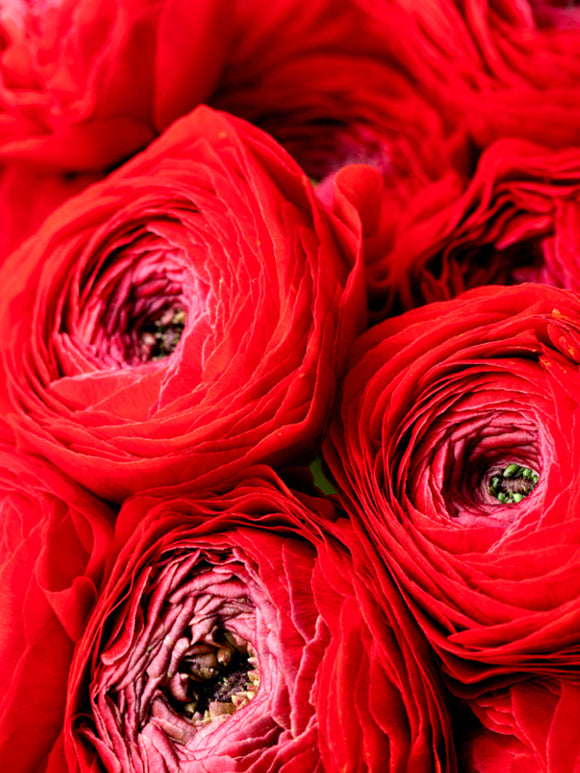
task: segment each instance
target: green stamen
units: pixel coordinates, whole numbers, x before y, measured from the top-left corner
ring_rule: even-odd
[[[539,474],[527,467],[521,466],[516,463],[510,463],[502,470],[497,471],[491,478],[488,485],[488,492],[503,504],[519,503],[533,491],[539,480]]]

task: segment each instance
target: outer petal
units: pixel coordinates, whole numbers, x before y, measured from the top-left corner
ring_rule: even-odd
[[[95,601],[112,532],[113,514],[102,504],[77,487],[48,465],[21,455],[3,445],[0,451],[1,468],[0,473],[1,530],[0,549],[0,689],[0,756],[6,769],[35,772],[44,770],[45,760],[56,744],[62,727],[68,673],[75,643],[82,635],[85,623]]]

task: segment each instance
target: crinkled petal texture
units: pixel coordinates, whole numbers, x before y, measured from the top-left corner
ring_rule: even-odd
[[[580,522],[579,517],[580,300],[574,292],[524,283],[514,288],[479,288],[446,303],[431,304],[380,324],[359,338],[344,386],[341,410],[332,424],[324,452],[335,478],[349,500],[351,513],[366,524],[451,677],[467,683],[518,670],[553,672],[580,664]]]
[[[577,148],[554,150],[517,139],[506,139],[495,142],[481,154],[473,178],[462,180],[457,174],[424,186],[399,220],[392,239],[392,246],[374,263],[371,280],[386,312],[403,311],[428,302],[451,299],[467,289],[486,284],[515,284],[526,281],[540,282],[577,291],[580,287],[578,214],[580,186],[580,154]]]
[[[0,691],[0,757],[4,769],[30,773],[42,772],[50,755],[61,759],[58,752],[66,699],[67,680],[75,643],[81,636],[95,601],[112,535],[113,514],[107,507],[43,462],[20,455],[12,448],[2,445],[0,449]]]
[[[438,110],[418,94],[414,83],[389,56],[383,56],[383,43],[368,32],[367,15],[349,0],[275,0],[266,5],[258,0],[131,0],[12,0],[0,4],[0,169],[3,176],[15,165],[28,199],[36,199],[36,178],[43,175],[47,194],[70,194],[70,172],[78,184],[88,173],[102,175],[143,148],[178,119],[203,102],[251,121],[274,136],[313,177],[320,178],[348,162],[372,160],[379,166],[394,157],[395,164],[408,143],[419,146],[422,154],[440,163]],[[36,223],[21,201],[5,196],[2,204],[17,228],[0,240],[1,256],[18,245],[18,238],[33,233]],[[45,215],[59,203],[54,195],[43,197]]]
[[[167,499],[143,495],[129,499],[118,516],[117,554],[85,634],[77,649],[69,683],[65,746],[70,771],[151,771],[229,771],[429,771],[454,769],[445,707],[425,642],[385,575],[376,575],[366,542],[358,538],[346,518],[333,523],[336,516],[329,501],[291,493],[265,468],[259,468],[260,478],[251,477],[222,497]]]
[[[576,144],[580,122],[580,110],[574,95],[580,72],[580,14],[574,4],[551,0],[374,0],[355,0],[374,20],[377,33],[383,36],[385,49],[398,60],[402,68],[413,75],[418,88],[436,104],[449,123],[463,126],[480,149],[501,137],[520,137],[556,148]]]
[[[542,772],[575,773],[580,769],[580,745],[577,732],[577,720],[580,710],[580,684],[572,679],[563,679],[525,680],[505,689],[484,694],[469,704],[480,721],[460,740],[462,768],[467,773],[526,773],[533,770]]]
[[[140,157],[61,207],[29,242],[13,255],[2,271],[4,329],[10,332],[1,343],[7,387],[2,401],[21,443],[53,460],[71,476],[105,498],[115,500],[145,488],[196,479],[220,479],[249,460],[288,461],[298,449],[305,455],[325,424],[341,359],[365,313],[360,270],[360,219],[346,198],[336,217],[323,209],[305,175],[273,139],[245,122],[202,107],[178,123]]]
[[[221,69],[230,33],[231,2],[227,0],[199,0],[194,7],[182,0],[52,0],[38,3],[31,0],[12,0],[0,4],[0,156],[62,171],[102,172],[145,146],[162,129],[209,97]]]

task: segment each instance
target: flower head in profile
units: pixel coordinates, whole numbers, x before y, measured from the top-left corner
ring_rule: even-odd
[[[474,175],[464,179],[456,174],[449,174],[446,179],[429,183],[420,190],[397,225],[392,236],[392,245],[369,266],[369,284],[385,313],[411,309],[425,303],[450,299],[469,289],[487,284],[512,285],[527,281],[543,283],[576,291],[580,289],[579,253],[580,245],[574,224],[578,213],[580,184],[580,154],[573,148],[555,150],[517,139],[503,139],[494,143],[480,155]]]

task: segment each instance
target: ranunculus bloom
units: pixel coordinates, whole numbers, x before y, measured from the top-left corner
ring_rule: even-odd
[[[427,156],[436,157],[440,151],[431,130],[441,124],[436,108],[430,107],[396,63],[376,54],[374,43],[365,26],[366,16],[349,0],[275,0],[267,4],[259,0],[79,0],[17,1],[0,4],[0,170],[9,169],[21,175],[20,186],[30,198],[38,196],[38,178],[45,177],[42,199],[47,213],[63,199],[72,172],[77,187],[91,182],[86,173],[101,175],[145,146],[172,123],[203,102],[243,117],[269,132],[294,155],[312,177],[321,178],[347,162],[372,160],[379,165],[399,153],[399,146],[410,140]],[[6,218],[17,225],[0,239],[0,258],[40,224],[4,184],[0,174],[0,201]]]
[[[88,488],[113,501],[148,487],[210,477],[216,481],[252,459],[285,464],[299,451],[303,459],[322,430],[334,391],[337,367],[356,327],[364,323],[364,300],[356,262],[360,246],[360,222],[346,200],[337,218],[324,210],[303,172],[269,136],[248,124],[202,107],[178,123],[144,153],[111,176],[68,202],[3,266],[2,351],[7,389],[2,403],[22,443],[49,458]]]
[[[0,629],[0,757],[3,769],[23,773],[39,773],[51,755],[57,755],[64,713],[68,673],[75,643],[82,635],[87,618],[94,604],[112,534],[113,514],[103,504],[69,481],[49,465],[18,453],[12,448],[2,445],[0,451],[0,606],[2,623]]]
[[[56,170],[72,172],[103,171],[145,146],[153,137],[175,119],[206,99],[213,89],[221,67],[229,29],[229,0],[202,0],[193,6],[181,0],[53,0],[39,3],[28,0],[12,0],[0,6],[0,158],[25,161]],[[218,22],[222,33],[215,34]]]
[[[333,7],[330,12],[337,15],[333,24],[323,23],[309,35],[304,30],[304,45],[282,57],[272,42],[281,36],[280,30],[273,32],[269,41],[251,39],[257,50],[268,50],[267,57],[251,57],[247,45],[238,52],[233,46],[232,57],[211,105],[242,117],[270,133],[286,148],[311,177],[320,180],[348,163],[370,163],[386,173],[388,179],[393,174],[403,178],[401,186],[420,169],[419,175],[441,176],[455,159],[456,132],[450,131],[436,109],[417,89],[411,78],[387,58],[383,59],[373,51],[373,42],[357,19]],[[323,44],[318,38],[325,33],[330,40]],[[344,30],[340,36],[336,28]]]
[[[12,0],[0,3],[0,205],[4,216],[0,243],[1,260],[40,225],[45,216],[72,194],[145,146],[174,119],[186,113],[211,94],[221,70],[230,35],[231,2],[227,0],[201,0],[194,5],[180,0],[53,0],[38,3],[31,0]]]
[[[482,723],[458,739],[462,768],[465,773],[528,773],[532,771],[553,771],[559,773],[576,773],[580,763],[580,746],[577,730],[577,721],[580,714],[580,683],[570,678],[523,681],[507,688],[486,694],[469,704]]]
[[[449,125],[462,125],[480,150],[500,137],[518,137],[545,144],[553,148],[576,144],[580,125],[580,109],[575,95],[580,74],[580,19],[576,9],[557,9],[559,3],[540,0],[398,0],[356,0],[373,21],[373,34],[382,36],[385,54],[413,77],[418,89],[438,108]]]
[[[280,110],[297,124],[326,119],[328,125],[347,116],[362,118],[373,84],[354,83],[350,71],[343,75],[333,67],[348,101],[358,102],[356,93],[363,92],[358,115],[351,115],[346,104],[340,117],[336,113],[337,87],[329,88],[328,69],[339,61],[357,68],[362,54],[368,55],[364,62],[383,87],[402,78],[391,66],[374,75],[370,40],[364,29],[365,18],[349,0],[276,0],[266,5],[258,0],[198,0],[194,5],[186,0],[49,0],[39,3],[29,0],[14,0],[0,4],[0,158],[25,161],[61,171],[103,171],[141,149],[174,121],[215,96],[231,112],[236,103],[253,110],[260,123]],[[295,65],[298,89],[292,88],[291,105],[285,92],[291,86],[283,72]]]
[[[580,151],[575,148],[556,151],[520,140],[506,139],[495,143],[481,155],[473,178],[465,185],[457,174],[449,174],[446,179],[423,187],[399,219],[390,250],[369,266],[369,283],[387,311],[406,309],[428,302],[452,298],[467,289],[486,284],[512,284],[523,281],[535,281],[580,291],[580,240],[576,226],[580,211]]]
[[[332,473],[348,499],[351,514],[365,523],[450,676],[467,683],[518,670],[549,672],[580,665],[580,520],[578,516],[580,453],[578,419],[580,404],[580,301],[577,293],[526,283],[514,288],[479,288],[447,303],[433,303],[377,325],[355,343],[350,367],[343,386],[342,405],[332,425],[324,451]]]
[[[199,499],[138,496],[124,504],[118,520],[116,557],[77,653],[71,672],[64,746],[70,771],[217,771],[360,771],[448,771],[454,769],[446,711],[426,644],[385,573],[377,574],[369,560],[370,546],[357,536],[346,518],[332,524],[335,514],[329,500],[293,495],[264,468],[225,496]]]

